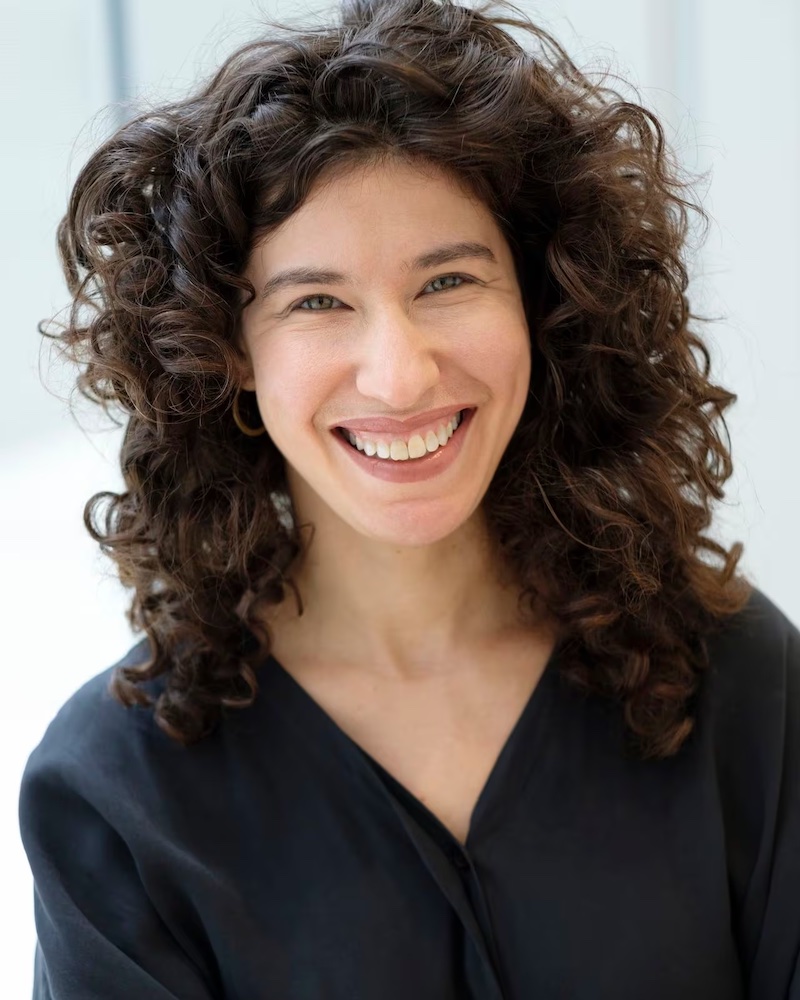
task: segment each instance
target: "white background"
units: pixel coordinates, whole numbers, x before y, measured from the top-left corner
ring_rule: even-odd
[[[127,64],[113,47],[113,0],[0,0],[0,166],[4,392],[0,401],[3,668],[6,708],[0,757],[0,832],[3,837],[0,878],[4,891],[4,996],[30,996],[34,940],[31,878],[16,826],[18,786],[25,761],[58,707],[83,681],[117,661],[135,641],[123,617],[128,599],[83,527],[82,506],[93,492],[122,488],[116,462],[121,433],[83,402],[72,417],[64,400],[70,391],[69,375],[44,349],[35,323],[68,303],[55,252],[55,229],[79,167],[125,112],[113,103],[122,95],[152,101],[181,95],[238,44],[257,34],[259,11],[285,18],[324,7],[199,0],[131,0],[121,3]],[[763,0],[756,8],[742,0],[584,0],[530,4],[517,4],[554,33],[581,67],[613,70],[638,88],[641,100],[662,115],[679,158],[692,171],[711,170],[698,192],[713,219],[708,239],[692,265],[690,296],[697,309],[720,320],[705,329],[715,366],[711,374],[740,398],[727,414],[736,470],[711,534],[727,543],[744,541],[743,565],[763,591],[796,622],[800,622],[800,589],[796,582],[800,504],[797,398],[800,387],[800,194],[800,60],[800,5],[794,0]]]

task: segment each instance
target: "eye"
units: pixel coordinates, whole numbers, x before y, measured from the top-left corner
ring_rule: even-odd
[[[431,281],[428,285],[432,285],[440,281],[445,281],[451,279],[457,279],[464,282],[470,283],[474,283],[473,280],[463,275],[457,274],[451,274],[449,275],[439,276]],[[450,288],[461,287],[457,285],[453,286],[451,284]],[[440,290],[446,290],[445,288]]]
[[[328,299],[337,302],[341,301],[332,296],[318,293],[301,300],[291,307],[290,312],[300,308],[303,311],[331,311],[324,308],[320,309],[310,306],[303,308],[308,303],[312,303],[316,301]],[[447,281],[451,279],[457,279],[461,282],[470,283],[474,283],[474,280],[464,275],[458,274],[450,274],[437,277],[431,280],[426,287],[429,287],[437,282]],[[460,287],[460,285],[450,285],[449,288],[455,288]],[[435,290],[449,290],[446,287]]]
[[[302,307],[307,303],[317,301],[321,299],[330,299],[334,301],[341,301],[331,296],[318,293],[301,300],[293,306],[291,312]],[[309,308],[303,311],[327,311],[309,307]]]

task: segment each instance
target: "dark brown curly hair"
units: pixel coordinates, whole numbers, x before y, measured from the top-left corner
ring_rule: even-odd
[[[336,23],[312,28],[268,21],[262,37],[242,47],[193,96],[143,112],[124,124],[90,157],[75,184],[57,238],[72,302],[56,336],[79,373],[76,388],[94,403],[121,409],[127,422],[120,456],[125,492],[99,492],[87,501],[83,521],[133,593],[127,620],[149,638],[150,659],[115,671],[111,690],[123,704],[152,705],[157,725],[185,745],[203,738],[233,709],[250,705],[258,692],[257,668],[270,651],[270,637],[253,614],[257,603],[276,604],[293,585],[286,573],[305,545],[287,487],[284,458],[269,437],[243,436],[230,411],[246,362],[240,339],[239,317],[256,292],[242,274],[253,245],[299,208],[324,169],[389,156],[435,165],[458,177],[491,209],[513,253],[531,337],[532,375],[525,410],[483,501],[491,537],[517,578],[525,601],[539,602],[568,637],[558,667],[579,691],[614,701],[624,710],[625,731],[643,758],[673,756],[691,733],[693,697],[709,661],[705,636],[745,605],[754,586],[736,570],[743,544],[727,549],[704,534],[733,466],[717,427],[736,396],[709,381],[710,357],[687,301],[686,250],[692,209],[706,222],[652,112],[578,70],[557,41],[505,0],[470,8],[445,0],[358,0],[344,4]],[[527,48],[501,26],[529,33]]]

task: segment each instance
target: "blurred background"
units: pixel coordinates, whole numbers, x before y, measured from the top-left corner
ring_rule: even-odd
[[[4,368],[8,377],[0,402],[0,543],[2,554],[3,659],[10,716],[1,729],[0,797],[5,924],[4,996],[29,997],[35,936],[30,873],[16,827],[18,787],[25,761],[60,705],[83,681],[116,662],[135,641],[124,618],[127,596],[83,526],[83,505],[95,491],[122,489],[116,460],[122,432],[75,394],[69,410],[72,375],[37,332],[36,323],[62,309],[69,301],[56,257],[55,232],[74,179],[92,150],[140,104],[181,97],[238,45],[259,33],[260,16],[312,22],[335,8],[320,5],[244,0],[0,0],[0,162]],[[743,568],[791,619],[800,624],[799,558],[800,482],[798,463],[800,349],[800,3],[786,0],[603,0],[517,2],[517,6],[554,33],[582,69],[618,75],[637,90],[616,87],[661,115],[670,143],[688,171],[706,176],[695,189],[712,219],[706,242],[690,258],[694,310],[717,319],[703,330],[712,353],[716,380],[740,396],[727,415],[736,470],[711,534],[726,543],[744,542]]]

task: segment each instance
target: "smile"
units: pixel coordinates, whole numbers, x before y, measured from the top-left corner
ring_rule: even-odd
[[[426,434],[419,433],[413,434],[407,439],[397,438],[391,439],[385,438],[381,439],[376,435],[360,435],[343,428],[336,428],[351,445],[369,457],[377,456],[380,460],[395,461],[417,460],[446,446],[461,422],[463,415],[466,411],[459,411],[451,419],[440,421],[436,429],[429,429]]]
[[[337,428],[331,433],[343,452],[363,471],[373,477],[387,481],[404,483],[417,482],[440,476],[458,465],[457,460],[469,436],[476,408],[461,411],[448,421],[442,421],[435,434],[428,433],[424,440],[421,435],[413,435],[407,440],[396,438],[388,441],[375,435],[370,440],[362,439],[361,435],[352,435],[356,444],[343,428]],[[359,450],[358,441],[363,445]]]

